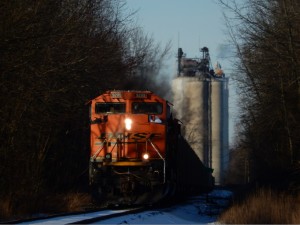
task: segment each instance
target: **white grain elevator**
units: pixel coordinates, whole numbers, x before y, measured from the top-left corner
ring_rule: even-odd
[[[228,163],[229,148],[228,125],[228,79],[223,72],[220,65],[217,63],[215,69],[211,69],[209,53],[208,48],[205,47],[201,49],[202,54],[202,58],[186,58],[183,53],[181,48],[178,49],[178,68],[177,75],[172,82],[172,86],[174,109],[177,118],[182,121],[182,132],[184,136],[201,160],[205,165],[214,169],[213,175],[214,175],[216,184],[220,185],[224,183],[225,175]]]

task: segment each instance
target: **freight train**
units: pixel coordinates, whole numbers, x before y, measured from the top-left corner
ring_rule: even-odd
[[[116,90],[107,92],[90,101],[90,143],[91,147],[89,171],[89,181],[93,197],[100,202],[113,205],[128,204],[151,204],[165,198],[177,195],[195,194],[211,191],[214,185],[213,169],[205,167],[181,134],[181,122],[172,116],[172,104],[150,91],[129,91]]]

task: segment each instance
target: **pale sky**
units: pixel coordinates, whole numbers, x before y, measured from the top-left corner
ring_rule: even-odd
[[[226,33],[226,28],[223,15],[222,8],[217,2],[217,0],[126,0],[127,6],[130,10],[138,10],[135,16],[137,19],[137,26],[141,26],[146,34],[152,35],[156,43],[160,43],[163,47],[168,41],[172,41],[172,46],[170,59],[167,63],[170,68],[166,69],[173,75],[176,71],[176,59],[178,47],[182,48],[187,57],[201,57],[199,49],[205,46],[209,48],[212,65],[214,66],[217,61],[221,64],[226,76],[230,78],[231,65],[229,59],[230,54],[228,45],[229,41],[229,37]],[[232,79],[229,79],[229,142],[233,144],[234,138],[234,125],[237,117],[236,96],[235,86]]]
[[[209,48],[213,66],[218,59],[220,62],[220,53],[225,54],[219,50],[224,44],[228,43],[228,39],[225,33],[226,29],[222,12],[222,8],[218,5],[216,0],[127,0],[127,6],[134,10],[138,10],[137,15],[137,22],[143,29],[145,33],[152,35],[155,41],[160,43],[164,46],[170,39],[172,42],[172,56],[175,64],[177,51],[178,47],[181,47],[188,57],[199,57],[200,55],[199,49],[205,46]]]

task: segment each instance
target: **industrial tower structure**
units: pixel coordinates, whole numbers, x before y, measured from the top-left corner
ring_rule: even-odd
[[[229,148],[228,125],[228,80],[223,72],[219,63],[217,63],[214,70],[212,70],[208,47],[201,48],[202,58],[186,58],[181,48],[178,49],[178,61],[177,76],[172,80],[172,85],[174,109],[177,118],[183,122],[182,129],[183,134],[200,159],[205,165],[214,169],[214,175],[216,184],[223,184],[228,163]]]

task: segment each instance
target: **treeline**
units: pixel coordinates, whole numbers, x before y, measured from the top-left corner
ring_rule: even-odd
[[[232,14],[227,14],[227,27],[239,59],[236,64],[235,79],[238,85],[240,100],[240,123],[238,127],[238,141],[233,152],[235,166],[231,170],[243,182],[255,181],[261,184],[295,189],[299,189],[300,181],[300,64],[300,2],[296,0],[265,0],[225,1],[219,1]]]
[[[164,49],[157,44],[140,29],[134,26],[134,12],[130,12],[126,7],[126,1],[114,0],[30,0],[19,1],[3,0],[0,4],[0,95],[1,102],[0,113],[0,197],[3,203],[13,211],[24,201],[31,202],[45,197],[49,194],[82,188],[86,188],[89,153],[89,140],[88,101],[108,89],[136,89],[147,88],[153,90],[157,86],[155,80],[161,68],[161,63],[168,54],[169,44]]]

